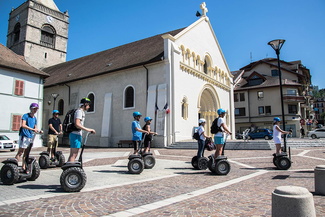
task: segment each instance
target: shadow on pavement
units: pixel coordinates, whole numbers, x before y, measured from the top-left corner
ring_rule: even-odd
[[[114,173],[125,174],[129,174],[129,172],[124,170],[95,170],[92,172],[107,173]]]
[[[48,192],[62,192],[62,189],[60,185],[20,185],[22,186],[17,186],[17,188],[28,189],[48,189],[47,193]]]

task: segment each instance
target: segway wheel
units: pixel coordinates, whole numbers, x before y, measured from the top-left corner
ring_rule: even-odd
[[[276,164],[277,168],[281,170],[288,170],[291,166],[291,162],[289,158],[287,157],[281,157],[277,159]]]
[[[155,165],[156,162],[154,157],[151,155],[146,155],[146,157],[145,155],[143,159],[144,163],[144,168],[147,169],[152,169]]]
[[[84,171],[81,167],[70,167],[63,171],[60,178],[61,187],[67,192],[79,192],[85,185],[87,181],[87,177]]]
[[[28,181],[34,181],[39,177],[40,173],[40,168],[39,164],[35,161],[33,164],[33,166],[32,173],[30,178],[27,178]]]
[[[6,185],[10,185],[14,184],[18,181],[19,177],[19,172],[18,168],[16,164],[8,163],[4,165],[3,166],[1,169],[1,179],[2,183]]]
[[[227,175],[230,171],[231,167],[228,161],[226,160],[220,160],[216,163],[215,168],[215,173],[218,175]]]
[[[191,163],[194,169],[198,169],[198,165],[197,156],[194,156],[191,161]]]
[[[214,175],[215,173],[214,166],[215,168],[214,158],[213,160],[211,156],[209,156],[208,164],[208,168]]]
[[[198,169],[202,170],[206,170],[208,167],[208,159],[206,157],[202,157],[198,159],[198,164],[197,162],[198,166]]]
[[[64,165],[65,161],[65,156],[62,154],[61,153],[58,157],[59,163],[57,166],[58,167],[62,167]]]
[[[46,169],[48,168],[50,164],[50,160],[49,156],[45,155],[41,155],[39,158],[38,163],[39,161],[39,165],[41,169]]]
[[[134,158],[130,160],[128,164],[128,169],[131,174],[140,174],[144,169],[144,163],[142,159],[140,158]]]

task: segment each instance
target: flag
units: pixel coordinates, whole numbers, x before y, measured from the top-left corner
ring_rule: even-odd
[[[165,110],[166,114],[169,114],[170,112],[170,110],[167,102],[163,109]]]

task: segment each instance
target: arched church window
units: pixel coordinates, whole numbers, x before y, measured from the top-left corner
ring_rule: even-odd
[[[64,100],[62,99],[61,98],[58,102],[58,107],[59,115],[63,115],[64,113]]]
[[[55,46],[55,34],[56,36],[55,30],[52,26],[48,25],[44,25],[41,29],[41,40],[40,44],[47,47],[54,48]]]
[[[208,69],[211,65],[211,63],[208,57],[205,57],[204,64],[204,73],[207,74],[208,74]]]
[[[21,27],[20,23],[17,23],[14,28],[13,35],[13,43],[15,43],[19,42],[20,34],[20,29]]]
[[[95,110],[95,97],[93,93],[89,93],[87,97],[88,98],[91,100],[90,109],[89,107],[88,112],[94,112]]]
[[[188,118],[188,106],[187,99],[185,96],[182,101],[182,107],[181,105],[182,112],[181,110],[182,118],[185,120],[189,119]]]
[[[129,86],[125,89],[124,94],[124,108],[133,108],[134,106],[134,88],[131,86]]]

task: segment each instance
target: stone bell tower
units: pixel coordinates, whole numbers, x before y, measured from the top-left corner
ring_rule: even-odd
[[[68,37],[69,17],[67,12],[61,13],[53,0],[29,0],[10,12],[7,39],[7,47],[16,53],[25,57],[26,61],[31,65],[39,69],[42,69],[57,64],[67,61],[66,60],[67,45]]]

